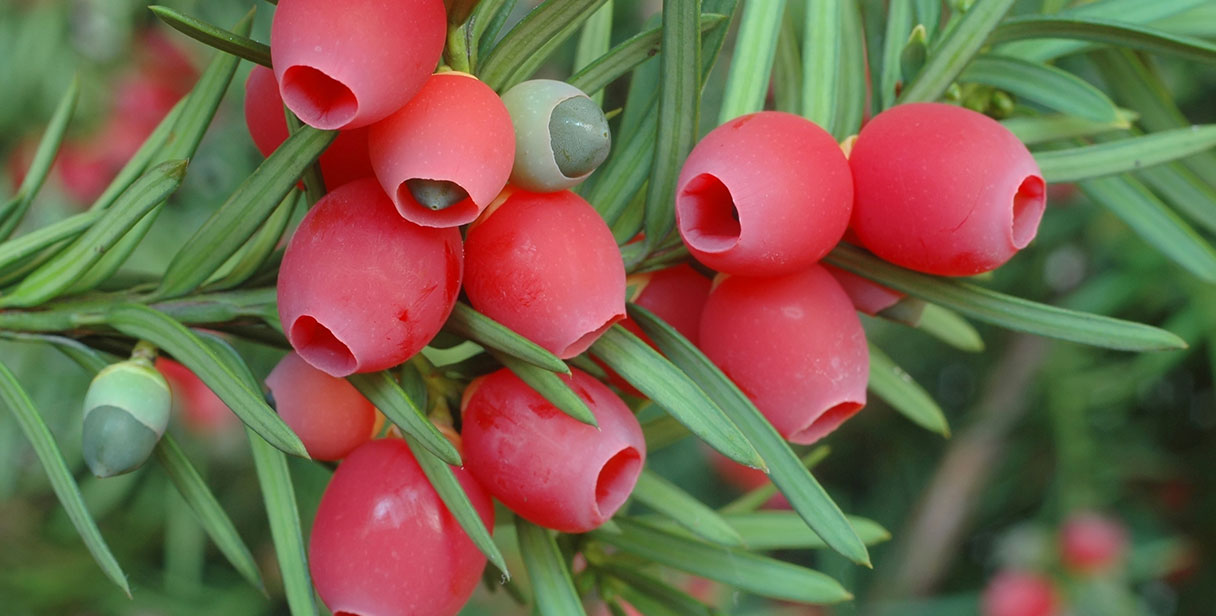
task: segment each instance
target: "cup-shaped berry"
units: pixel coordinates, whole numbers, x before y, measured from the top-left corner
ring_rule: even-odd
[[[1080,512],[1069,516],[1061,527],[1059,536],[1061,561],[1069,570],[1081,574],[1091,574],[1106,571],[1118,565],[1122,558],[1126,549],[1128,540],[1126,527],[1118,521],[1094,512]]]
[[[1006,570],[999,573],[990,580],[981,597],[981,616],[1055,616],[1060,614],[1060,600],[1050,580],[1037,573],[1026,571]]]
[[[474,308],[564,359],[583,353],[609,326],[624,318],[625,272],[618,248],[606,223],[585,200],[571,192],[535,193],[515,190],[491,207],[469,228],[465,244],[466,258],[465,289]]]
[[[462,405],[464,458],[466,467],[488,492],[517,514],[538,525],[573,533],[590,531],[609,519],[629,497],[643,466],[647,449],[639,423],[627,406],[609,388],[580,370],[572,370],[572,376],[561,377],[592,411],[599,428],[572,419],[505,368],[475,380],[465,392]]]
[[[291,0],[280,3],[275,12],[271,30],[271,48],[274,71],[284,102],[305,123],[320,129],[348,129],[369,125],[386,117],[402,107],[420,89],[439,61],[446,36],[446,18],[443,0],[400,0],[390,3],[374,0]]]
[[[423,348],[438,332],[454,306],[460,288],[463,258],[459,231],[455,228],[436,229],[417,226],[401,218],[374,178],[364,178],[331,191],[317,203],[300,224],[287,247],[280,267],[277,289],[279,315],[288,340],[305,361],[333,377],[380,370],[400,364]]]
[[[331,376],[313,367],[295,353],[289,353],[279,362],[266,379],[277,410],[284,421],[299,437],[311,458],[321,460],[341,460],[356,448],[372,438],[383,424],[383,418],[372,404],[345,379]]]
[[[703,264],[720,272],[750,276],[778,276],[803,269],[816,262],[838,243],[848,224],[853,196],[847,160],[833,137],[811,121],[789,113],[767,111],[741,116],[713,130],[696,145],[685,161],[678,180],[675,203],[679,231],[690,252]]]
[[[858,412],[865,405],[869,363],[865,334],[851,302],[834,278],[817,264],[804,271],[782,277],[770,278],[721,277],[711,292],[702,315],[700,342],[702,351],[735,382],[785,439],[805,445],[819,440]]]
[[[915,103],[895,106],[874,117],[860,132],[849,159],[856,193],[851,226],[864,246],[882,259],[907,268],[931,274],[955,276],[971,275],[996,269],[1033,240],[1046,205],[1044,177],[1026,147],[1000,123],[977,112],[957,106],[935,103]]]
[[[510,175],[515,149],[511,118],[498,95],[487,85],[465,73],[447,72],[431,76],[416,96],[400,110],[388,118],[370,127],[369,146],[375,172],[387,194],[392,198],[400,214],[415,224],[437,227],[456,226],[472,222],[503,189]]]
[[[289,135],[282,99],[272,71],[266,67],[255,66],[251,71],[245,85],[244,111],[247,128],[254,143],[263,156],[269,156]],[[368,152],[368,128],[342,130],[318,160],[326,187],[331,190],[353,180],[374,176]]]
[[[476,588],[486,561],[431,486],[405,442],[395,438],[373,440],[357,448],[339,465],[322,497],[312,529],[309,545],[309,566],[316,589],[331,612],[350,616],[383,616],[403,614],[414,616],[455,616]],[[493,529],[493,506],[489,496],[463,468],[452,469],[487,528]]]
[[[514,127],[516,152],[510,180],[513,185],[536,192],[552,192],[569,188],[581,182],[607,158],[611,145],[611,137],[607,121],[601,107],[579,89],[565,82],[540,79],[520,82],[504,93],[502,99],[510,114]]]
[[[129,472],[139,467],[149,457],[167,427],[172,400],[168,383],[148,360],[132,359],[107,366],[95,376],[86,393],[83,406],[82,452],[85,461],[95,476],[105,478]]]

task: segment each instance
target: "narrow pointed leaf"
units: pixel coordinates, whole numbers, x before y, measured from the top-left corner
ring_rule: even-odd
[[[666,355],[714,400],[719,402],[725,413],[735,423],[761,455],[769,468],[770,477],[798,513],[833,549],[855,563],[869,565],[869,557],[866,548],[849,525],[842,512],[781,436],[730,379],[686,339],[668,325],[643,308],[631,304],[627,307],[630,316]]]
[[[527,384],[531,388],[551,402],[560,410],[577,421],[593,426],[597,426],[596,419],[584,400],[578,395],[555,373],[532,365],[505,354],[491,351],[492,355],[501,363]]]
[[[756,512],[723,515],[723,519],[743,537],[749,547],[754,550],[803,549],[821,549],[826,547],[821,538],[809,529],[796,513],[791,511],[760,511]],[[873,545],[889,540],[891,536],[887,530],[872,520],[850,515],[848,520],[866,545]]]
[[[904,416],[921,427],[946,437],[950,435],[948,423],[942,410],[929,394],[875,345],[869,344],[870,366],[868,389],[893,407]]]
[[[860,8],[856,3],[847,2],[842,6],[841,17],[842,31],[839,36],[841,60],[841,68],[838,74],[839,78],[838,97],[833,135],[839,141],[859,132],[866,102],[869,76],[866,71],[865,38],[861,28]]]
[[[76,281],[143,218],[157,206],[180,185],[186,169],[186,161],[171,161],[156,166],[129,188],[114,206],[104,212],[101,218],[57,256],[29,275],[9,294],[0,298],[0,306],[24,307],[37,305],[57,296]]]
[[[982,352],[985,348],[985,344],[977,329],[956,313],[935,304],[927,303],[924,308],[917,329],[918,329],[959,350],[974,353]]]
[[[980,83],[1001,89],[1054,110],[1100,123],[1114,123],[1119,121],[1118,111],[1115,105],[1102,91],[1074,74],[1052,66],[1027,61],[1017,58],[986,54],[974,59],[958,78],[962,81]]]
[[[18,225],[41,188],[50,171],[76,107],[80,91],[80,83],[79,76],[74,76],[52,115],[46,130],[39,142],[29,166],[14,198],[0,207],[0,242],[9,237]]]
[[[720,514],[743,513],[754,511],[767,504],[778,492],[776,485],[770,481],[749,490],[734,500],[718,509]],[[815,467],[829,456],[831,452],[831,447],[825,444],[816,446],[800,458],[800,462],[805,469],[812,471]]]
[[[901,103],[933,101],[940,97],[977,53],[991,33],[1013,4],[1015,0],[985,0],[973,4],[954,28],[950,30],[940,42],[935,45],[925,65],[919,74],[910,84],[906,83],[898,98]]]
[[[435,456],[411,436],[404,433],[404,438],[431,485],[436,491],[447,508],[477,547],[504,576],[510,577],[504,558],[485,525],[449,465],[441,459]]]
[[[896,84],[901,81],[900,55],[914,26],[912,1],[897,1],[890,4],[886,22],[882,53],[882,69],[880,75],[876,75],[877,79],[874,99],[878,103],[877,111],[891,107],[896,97]],[[905,88],[909,80],[905,80]]]
[[[0,244],[0,271],[13,266],[47,248],[62,241],[75,238],[92,226],[101,217],[101,212],[89,211],[76,214],[27,233],[19,237]]]
[[[126,577],[102,536],[94,520],[85,505],[79,489],[52,435],[28,396],[6,365],[0,361],[0,402],[12,411],[22,431],[30,442],[43,468],[47,474],[54,492],[83,541],[102,571],[129,597],[131,593]]]
[[[785,17],[781,20],[773,66],[772,87],[775,110],[798,114],[802,112],[803,68],[802,51],[799,44],[798,27],[802,24],[795,24],[796,11],[795,5],[786,3]]]
[[[662,514],[701,538],[714,543],[730,547],[744,547],[744,539],[713,510],[674,484],[648,469],[644,469],[639,477],[632,495],[633,499]]]
[[[802,115],[830,132],[835,133],[837,110],[839,99],[838,92],[841,82],[841,73],[848,68],[842,64],[842,13],[849,9],[842,0],[823,0],[807,4],[806,21],[804,30],[802,92]]]
[[[184,454],[171,435],[165,433],[155,450],[156,458],[204,529],[231,564],[250,584],[265,593],[265,586],[252,553],[241,538],[234,525],[200,475]]]
[[[0,330],[0,338],[13,341],[34,343],[48,345],[59,351],[77,364],[91,377],[116,360],[104,356],[98,351],[74,339],[61,336],[18,332]]]
[[[1038,143],[1092,136],[1114,131],[1128,129],[1137,116],[1135,112],[1123,109],[1117,109],[1117,119],[1107,122],[1098,122],[1074,116],[1059,114],[1036,116],[1021,116],[1002,120],[1001,123],[1024,143],[1029,145]]]
[[[229,289],[239,286],[254,276],[270,257],[282,240],[299,205],[302,196],[294,192],[290,192],[277,207],[265,223],[257,232],[229,261],[220,271],[224,273],[220,279],[207,285],[208,290],[220,290]]]
[[[569,616],[586,615],[569,570],[555,542],[550,530],[535,525],[516,515],[515,525],[520,551],[529,575],[535,599],[535,607],[541,616]]]
[[[160,19],[180,32],[213,48],[266,67],[271,67],[271,55],[269,46],[246,37],[180,13],[168,7],[157,5],[147,7]]]
[[[600,91],[609,84],[626,74],[647,60],[658,54],[661,49],[662,27],[656,27],[644,31],[616,45],[606,53],[578,70],[567,82],[591,95]],[[715,14],[702,14],[700,18],[701,33],[727,26],[727,16]]]
[[[1061,150],[1052,150],[1035,153],[1035,158],[1043,172],[1044,179],[1050,183],[1075,181],[1132,171],[1178,159],[1216,146],[1216,123],[1164,131],[1112,141]]]
[[[446,331],[475,342],[485,347],[494,349],[541,368],[559,373],[568,374],[570,369],[563,361],[551,353],[462,302],[457,302],[444,327]]]
[[[514,27],[510,30],[485,58],[478,70],[478,77],[497,92],[528,78],[555,47],[573,34],[574,30],[595,12],[606,0],[562,0],[545,2],[530,12]]]
[[[286,596],[292,616],[315,616],[317,610],[294,487],[285,455],[266,441],[258,434],[247,428],[246,433],[251,446],[255,466]]]
[[[608,0],[588,18],[582,27],[575,53],[573,70],[578,72],[600,58],[609,51],[611,44],[615,5],[613,0]],[[603,93],[599,91],[591,92],[584,91],[593,101],[602,106],[603,100]]]
[[[708,444],[730,458],[746,465],[763,468],[764,462],[739,429],[713,400],[685,374],[638,337],[617,325],[605,332],[591,347],[591,352],[628,382],[668,412]]]
[[[1126,175],[1084,181],[1079,184],[1082,191],[1092,200],[1110,210],[1125,222],[1139,235],[1169,258],[1205,281],[1216,282],[1216,252],[1209,243],[1142,184]]]
[[[194,97],[189,95],[178,102],[158,124],[124,166],[90,207],[90,212],[107,209],[116,201],[123,192],[142,175],[149,165],[155,162],[162,162],[168,159],[160,155],[162,148],[168,141],[183,114]]]
[[[396,382],[389,371],[350,375],[347,379],[392,422],[405,433],[414,437],[418,443],[447,463],[458,466],[462,464],[460,453],[425,415],[422,411]]]
[[[147,340],[169,353],[198,376],[206,385],[250,427],[274,446],[288,453],[307,458],[307,452],[297,436],[265,402],[260,394],[251,389],[243,380],[243,376],[232,371],[203,340],[179,323],[161,312],[138,304],[119,304],[106,313],[106,321],[116,329],[135,338]]]
[[[742,15],[719,116],[718,123],[723,124],[737,117],[763,109],[773,65],[782,17],[785,11],[785,0],[771,0],[764,2],[744,3]],[[825,0],[821,3],[835,4],[834,0]]]
[[[1141,0],[1100,0],[1080,4],[1073,2],[1055,2],[1059,5],[1075,5],[1059,11],[1043,11],[1059,18],[1089,18],[1108,19],[1135,24],[1149,24],[1182,13],[1210,2],[1210,0],[1159,0],[1148,2]],[[1019,41],[1001,46],[1003,53],[1007,52],[1034,61],[1042,62],[1087,49],[1093,46],[1083,41],[1054,38]]]
[[[590,534],[593,538],[622,550],[670,567],[731,585],[748,592],[767,597],[792,601],[818,604],[837,603],[851,599],[852,595],[833,579],[816,571],[742,550],[720,546],[665,531],[658,527],[636,519],[618,516],[616,521],[622,532],[618,534],[595,531]]]
[[[1181,163],[1173,163],[1139,171],[1137,176],[1176,209],[1181,211],[1197,223],[1201,225],[1210,233],[1216,233],[1216,189]]]
[[[996,44],[1024,39],[1058,38],[1079,40],[1174,56],[1187,60],[1208,63],[1216,63],[1216,44],[1200,39],[1171,33],[1151,27],[1110,19],[1086,17],[1022,16],[1006,20],[992,32],[989,43]]]
[[[337,133],[305,127],[289,137],[244,181],[185,244],[173,258],[156,293],[157,298],[177,297],[191,291],[207,280],[247,240],[254,234],[291,190],[302,173],[335,138]]]
[[[517,0],[481,0],[475,10],[470,22],[472,29],[472,37],[476,43],[477,53],[473,55],[474,59],[488,56],[497,44],[499,35],[503,26],[514,10]],[[473,63],[475,67],[480,63]]]
[[[631,201],[645,183],[649,175],[655,150],[657,123],[657,113],[648,113],[638,129],[631,134],[627,142],[617,145],[615,154],[602,169],[602,175],[585,196],[607,222],[613,226],[620,219]]]
[[[825,258],[828,263],[901,291],[954,310],[967,316],[1005,328],[1099,347],[1132,351],[1163,350],[1186,348],[1185,342],[1172,333],[1148,325],[1055,307],[1007,295],[964,282],[919,274],[884,262],[854,247],[841,244]]]
[[[658,578],[643,573],[636,567],[617,565],[610,562],[596,567],[599,571],[603,571],[625,583],[627,587],[625,593],[632,591],[654,601],[672,614],[679,616],[720,616],[722,612],[711,608],[679,589]],[[633,595],[626,595],[639,609],[644,609]]]

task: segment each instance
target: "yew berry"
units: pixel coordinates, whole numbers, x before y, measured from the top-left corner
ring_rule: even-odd
[[[505,368],[474,381],[466,390],[462,404],[464,457],[466,467],[491,494],[516,513],[534,523],[565,532],[587,532],[608,520],[628,498],[644,465],[646,450],[641,428],[631,411],[608,387],[577,369],[569,377],[561,377],[592,411],[599,428],[579,422],[565,414]]]
[[[339,465],[322,497],[312,529],[309,545],[309,566],[315,586],[326,606],[336,615],[357,616],[455,616],[479,583],[486,559],[455,520],[428,481],[405,442],[396,438],[376,439],[360,446]],[[493,504],[485,491],[462,467],[452,469],[486,527],[493,529]]]
[[[239,420],[226,404],[193,372],[179,363],[161,356],[156,359],[155,367],[165,378],[169,385],[173,400],[173,408],[175,413],[190,431],[201,434],[214,434],[222,432],[239,424]]]
[[[848,224],[853,197],[852,181],[845,156],[832,136],[808,120],[792,114],[770,111],[741,116],[713,130],[697,144],[685,161],[678,180],[675,205],[680,234],[693,256],[709,267],[722,272],[750,276],[778,276],[803,269],[816,262],[839,242]]]
[[[611,138],[607,121],[601,107],[575,86],[559,81],[541,79],[521,82],[504,93],[502,99],[508,110],[514,126],[515,149],[514,165],[510,178],[512,185],[542,193],[567,189],[581,182],[605,160],[610,150]]]
[[[865,336],[851,301],[829,273],[818,265],[804,271],[779,278],[747,278],[727,275],[719,279],[710,294],[701,317],[700,349],[735,382],[785,439],[805,445],[822,438],[860,410],[865,405],[869,358]]]
[[[866,314],[873,316],[893,306],[906,296],[904,294],[847,271],[824,264],[823,266],[835,279],[848,296],[857,310]]]
[[[132,359],[107,366],[95,376],[86,393],[83,406],[82,451],[84,460],[95,475],[104,478],[132,471],[140,466],[152,452],[167,427],[171,405],[171,395],[167,381],[147,360]]]
[[[875,116],[860,132],[849,159],[856,193],[851,225],[864,246],[881,258],[901,266],[931,274],[956,276],[971,275],[995,269],[1034,239],[1045,205],[1045,185],[1040,170],[1028,150],[1014,135],[993,119],[965,108],[940,103],[915,103],[896,106]]]
[[[466,241],[466,270],[465,289],[473,307],[564,359],[583,353],[609,326],[624,318],[625,273],[618,246],[604,221],[587,202],[573,192],[537,193],[514,191],[499,198],[504,200],[491,206],[468,230]]]
[[[1023,571],[1007,570],[999,573],[989,582],[982,595],[981,602],[981,616],[1055,616],[1060,613],[1058,597],[1051,581],[1036,573]]]
[[[465,73],[447,72],[431,76],[416,96],[400,110],[388,118],[370,127],[369,146],[376,175],[402,216],[416,224],[435,227],[450,227],[472,222],[502,190],[510,176],[514,152],[514,139],[510,116],[497,94],[487,85]]]
[[[289,135],[282,101],[272,70],[256,65],[251,71],[245,85],[244,113],[247,127],[257,149],[265,156],[269,156]],[[342,130],[318,159],[324,181],[327,189],[334,189],[350,181],[374,176],[368,152],[368,128]]]
[[[390,3],[374,0],[348,0],[341,2],[326,0],[282,0],[277,7],[271,29],[272,64],[284,103],[305,123],[320,129],[348,129],[369,125],[390,115],[409,101],[433,71],[440,59],[446,34],[446,19],[443,0],[400,0]]]
[[[1080,512],[1070,516],[1061,527],[1059,536],[1061,560],[1068,569],[1080,574],[1098,573],[1113,568],[1121,561],[1127,546],[1128,539],[1125,527],[1118,521],[1093,512]]]
[[[311,458],[322,460],[338,460],[344,458],[355,448],[371,439],[383,424],[383,415],[345,379],[330,376],[311,366],[295,353],[288,353],[273,369],[266,380],[278,412],[285,422],[299,437]]]
[[[304,360],[332,377],[379,370],[398,365],[419,351],[437,334],[453,307],[460,288],[462,265],[460,234],[456,228],[438,229],[420,227],[401,218],[374,178],[364,178],[335,189],[319,201],[300,224],[286,249],[279,272],[277,297],[280,318],[289,341]]]

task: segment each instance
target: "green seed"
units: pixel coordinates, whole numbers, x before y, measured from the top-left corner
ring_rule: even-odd
[[[83,429],[83,456],[91,471],[98,477],[105,478],[129,472],[137,468],[148,458],[159,439],[158,435],[123,409],[109,404],[93,408],[85,418]]]
[[[590,98],[580,96],[565,100],[554,108],[549,121],[550,143],[557,164],[562,174],[568,177],[578,177],[590,173],[606,159],[609,153],[611,139],[607,120],[601,108]]]
[[[415,178],[406,180],[405,184],[413,197],[418,203],[434,211],[444,210],[468,198],[468,193],[458,185],[451,181]]]

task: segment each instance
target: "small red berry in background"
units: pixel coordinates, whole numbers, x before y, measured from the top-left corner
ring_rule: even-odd
[[[874,117],[859,133],[849,158],[856,193],[851,226],[864,246],[880,258],[910,269],[937,275],[964,276],[989,271],[1004,263],[1034,238],[1045,207],[1045,185],[1041,172],[1027,148],[1013,134],[996,121],[980,113],[952,105],[935,103],[915,103],[895,106]]]
[[[822,265],[835,279],[848,296],[857,310],[868,315],[873,316],[893,306],[906,296],[902,293],[889,288],[858,275],[829,265]]]
[[[204,435],[218,434],[239,425],[240,421],[227,405],[191,371],[179,363],[161,356],[156,359],[155,366],[161,373],[169,384],[174,404],[174,416],[182,418],[187,429],[197,434]]]
[[[465,73],[447,72],[431,76],[413,99],[393,115],[370,127],[369,145],[376,176],[402,216],[416,224],[432,227],[452,227],[472,222],[501,192],[510,176],[515,150],[511,119],[502,101],[492,89],[474,77]]]
[[[1058,616],[1062,613],[1059,606],[1060,601],[1050,580],[1036,573],[1024,571],[1008,570],[999,573],[990,580],[982,595],[981,602],[981,616]]]
[[[853,188],[847,160],[833,137],[811,121],[792,114],[768,111],[741,116],[713,130],[696,145],[684,163],[678,181],[675,203],[679,231],[691,254],[708,267],[726,273],[750,276],[776,276],[792,273],[814,264],[839,242],[847,226],[853,201]]]
[[[1127,530],[1121,522],[1106,516],[1093,512],[1078,512],[1069,516],[1059,530],[1059,540],[1061,560],[1067,569],[1080,574],[1093,574],[1112,569],[1122,561],[1128,542]]]
[[[289,342],[305,361],[333,377],[394,367],[420,351],[439,331],[454,306],[460,288],[462,271],[461,235],[456,228],[438,229],[420,227],[401,218],[374,178],[365,178],[332,190],[313,207],[294,234],[286,250],[280,268],[277,289],[279,315]]]
[[[597,420],[598,429],[569,417],[505,368],[470,383],[462,405],[464,457],[466,467],[495,498],[524,518],[536,524],[566,532],[578,533],[592,530],[611,517],[629,497],[645,462],[646,448],[640,425],[628,407],[606,386],[585,373],[574,369],[571,377],[560,377],[583,399]]]
[[[378,432],[384,421],[377,409],[345,379],[330,376],[311,366],[295,353],[288,353],[276,366],[265,380],[273,397],[277,411],[284,421],[300,438],[311,458],[322,460],[339,460],[370,439]]]
[[[446,18],[443,0],[401,0],[390,3],[373,0],[284,0],[276,7],[271,32],[272,63],[284,102],[305,123],[320,129],[351,129],[369,125],[394,113],[409,101],[433,72],[441,56],[446,35]]]
[[[701,318],[700,349],[735,382],[784,438],[795,443],[810,444],[831,432],[865,406],[869,364],[869,356],[865,335],[850,299],[826,270],[816,265],[805,271],[778,278],[721,277],[711,292]]]
[[[254,144],[263,156],[269,156],[289,135],[283,103],[272,70],[262,66],[254,66],[245,83],[244,113],[247,127]],[[325,185],[331,190],[351,181],[374,176],[368,152],[368,128],[342,130],[318,160]]]
[[[403,439],[388,438],[369,441],[350,454],[338,467],[322,497],[312,529],[309,544],[309,567],[315,587],[327,607],[334,613],[363,616],[406,614],[413,616],[453,616],[459,612],[479,582],[486,560],[434,491]],[[490,497],[463,468],[452,469],[488,530],[493,528],[494,512]]]
[[[562,358],[571,358],[583,352],[608,328],[625,317],[625,272],[620,252],[608,226],[591,205],[573,192],[535,193],[516,191],[504,195],[506,201],[491,206],[468,230],[465,246],[466,260],[465,290],[474,308]]]

